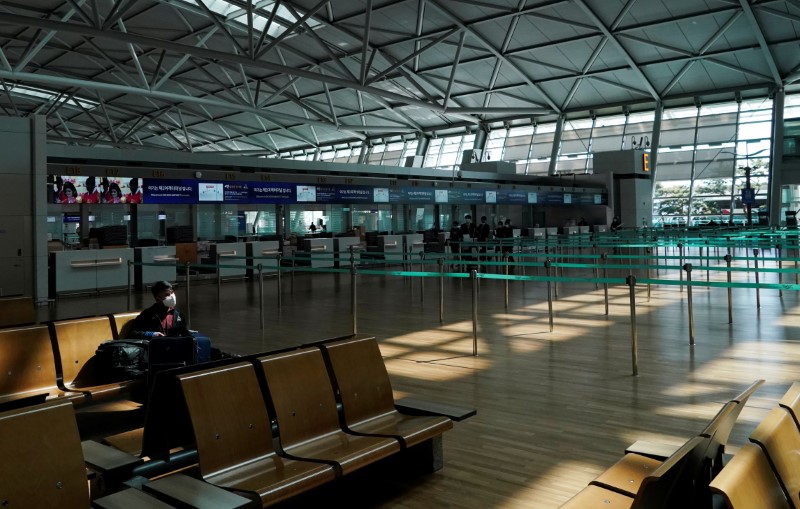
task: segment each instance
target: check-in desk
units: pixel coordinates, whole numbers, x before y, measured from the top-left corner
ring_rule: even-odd
[[[246,243],[246,255],[253,266],[257,266],[261,263],[263,273],[269,273],[276,272],[277,268],[277,256],[282,254],[281,241],[275,240],[270,241],[255,241]],[[257,270],[248,268],[247,273],[248,277],[253,277],[257,276]]]
[[[558,237],[558,227],[547,227],[546,229],[545,227],[546,238],[551,239],[557,239]]]
[[[404,234],[404,247],[405,251],[408,255],[408,261],[413,263],[420,259],[420,253],[424,252],[424,238],[423,234]]]
[[[578,233],[578,227],[576,226],[565,226],[563,229],[563,233],[568,236],[574,235]]]
[[[582,234],[587,234],[591,233],[590,228],[591,230],[591,227],[587,225],[585,226],[579,226],[579,233]]]
[[[334,267],[334,245],[333,238],[307,238],[303,240],[303,253],[310,256],[310,267],[315,268]],[[303,256],[299,252],[298,257]]]
[[[546,237],[546,232],[545,228],[529,228],[528,231],[528,236],[536,240],[542,240]]]
[[[210,263],[226,266],[218,268],[218,277],[223,278],[246,277],[248,260],[245,259],[246,253],[246,247],[244,242],[234,242],[232,243],[218,243],[209,245]]]
[[[337,237],[333,238],[334,244],[334,250],[336,254],[334,265],[338,267],[349,265],[350,262],[351,248],[354,262],[358,264],[360,260],[361,244],[361,237],[353,236],[351,237]]]
[[[126,288],[129,282],[129,271],[128,262],[133,260],[133,248],[118,248],[116,249],[79,250],[60,251],[50,253],[50,289],[51,297],[61,293],[94,291]]]
[[[137,264],[134,268],[134,276],[136,288],[140,290],[146,286],[159,281],[174,281],[176,278],[176,265],[179,261],[176,252],[176,246],[154,246],[152,247],[142,247],[134,249],[134,259]]]
[[[608,229],[607,225],[596,225],[592,226],[594,232],[599,233],[603,233],[608,231]]]
[[[386,264],[387,263],[403,264],[403,258],[404,242],[403,235],[380,235],[378,238],[378,244],[379,248],[383,253]]]

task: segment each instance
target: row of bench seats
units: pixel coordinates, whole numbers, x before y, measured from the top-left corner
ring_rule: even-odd
[[[710,488],[722,498],[728,509],[795,509],[800,508],[800,471],[798,471],[798,456],[800,449],[800,384],[795,382],[780,401],[779,406],[771,410],[751,434],[749,440],[733,457],[711,483]]]
[[[177,487],[214,503],[204,506],[222,509],[236,509],[250,507],[248,500],[207,484],[178,474],[144,485],[144,491],[128,488],[94,499],[91,487],[98,479],[97,473],[86,466],[102,472],[105,465],[111,465],[119,460],[113,455],[80,441],[73,405],[68,401],[52,401],[0,413],[0,435],[13,438],[0,441],[0,452],[6,460],[0,463],[0,477],[3,481],[0,505],[6,507],[86,509],[90,507],[100,509],[168,509],[178,507],[199,507],[176,502],[171,492]]]
[[[589,486],[561,506],[564,509],[622,508],[627,509],[664,509],[677,507],[712,508],[712,496],[708,484],[722,468],[724,451],[734,425],[748,399],[765,381],[757,380],[742,392],[726,403],[702,431],[678,448],[638,441],[627,448],[622,459],[591,482]]]
[[[136,317],[139,313],[131,312],[103,316],[57,321],[26,327],[0,329],[0,371],[6,375],[0,379],[0,410],[56,398],[63,398],[78,403],[116,397],[133,389],[140,381],[131,380],[108,384],[97,379],[94,358],[98,345],[104,341],[121,337],[124,326]]]
[[[175,469],[197,464],[197,475],[205,481],[247,497],[260,507],[267,507],[347,475],[385,458],[396,459],[417,470],[432,471],[442,467],[442,434],[457,421],[475,414],[474,409],[447,409],[453,416],[434,415],[436,409],[414,410],[396,405],[390,381],[377,342],[371,337],[353,336],[328,340],[291,349],[217,361],[200,366],[187,366],[160,372],[155,379],[143,429],[107,438],[104,442],[148,460],[130,470],[130,475],[157,476],[166,468]]]

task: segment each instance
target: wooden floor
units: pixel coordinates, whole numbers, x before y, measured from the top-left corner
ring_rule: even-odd
[[[674,286],[653,286],[649,301],[645,286],[637,289],[636,314],[639,348],[639,376],[632,376],[630,301],[627,287],[610,288],[610,316],[604,316],[603,291],[585,283],[560,286],[555,308],[555,332],[549,332],[545,284],[512,282],[508,311],[504,305],[503,281],[480,281],[478,357],[472,357],[471,289],[469,280],[446,280],[444,323],[439,322],[438,279],[426,280],[424,300],[420,297],[420,279],[360,275],[358,290],[358,332],[378,337],[398,398],[408,393],[476,408],[479,414],[445,434],[445,468],[439,472],[413,480],[379,498],[364,502],[368,508],[556,508],[621,456],[626,445],[640,438],[678,443],[701,430],[722,404],[758,377],[767,379],[742,414],[732,436],[734,448],[744,442],[752,429],[794,381],[800,379],[800,305],[796,292],[761,291],[761,310],[756,309],[755,289],[734,289],[734,324],[728,325],[727,292],[723,289],[694,288],[693,294],[696,346],[689,347],[687,293]],[[258,352],[351,333],[350,275],[297,275],[292,293],[288,277],[284,277],[283,309],[278,311],[274,279],[265,280],[266,330],[260,330],[258,284],[246,281],[225,282],[218,300],[216,284],[192,285],[190,326],[212,337],[217,347],[240,353]],[[41,320],[121,311],[126,307],[126,294],[59,298],[54,309],[39,309]],[[151,304],[149,294],[134,296],[134,309]],[[179,307],[186,309],[185,292],[178,288]]]

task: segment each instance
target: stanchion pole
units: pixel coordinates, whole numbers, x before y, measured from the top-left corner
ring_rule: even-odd
[[[595,262],[595,266],[593,269],[593,276],[595,280],[598,279],[599,275],[599,270],[596,263],[597,257],[596,259],[597,251],[597,244],[593,244],[592,247],[592,254],[596,256],[594,258]],[[598,284],[599,283],[595,282],[595,288],[598,289]]]
[[[687,284],[688,306],[689,325],[690,345],[695,345],[694,329],[693,310],[691,276],[692,267],[692,263],[687,263],[683,265],[683,268],[686,272]]]
[[[357,272],[354,260],[351,264],[351,299],[352,321],[352,334],[354,335],[358,334],[357,315]]]
[[[609,297],[607,277],[607,261],[608,257],[607,253],[601,253],[601,262],[603,265],[603,277],[604,281],[603,285],[604,291],[605,312],[605,316],[609,316]]]
[[[425,277],[421,275],[420,280],[420,302],[424,304],[424,283]],[[420,271],[421,273],[425,271],[424,261],[425,259],[425,251],[420,252]],[[411,262],[409,258],[409,268],[412,268]]]
[[[295,283],[295,260],[293,255],[291,262],[291,267],[290,288],[290,292],[293,296],[294,293]]]
[[[753,249],[754,257],[754,267],[756,284],[759,285],[760,282],[759,277],[759,267],[758,260],[759,250],[757,249]],[[760,309],[761,305],[760,300],[760,289],[757,285],[756,289],[756,293],[757,309]]]
[[[651,296],[651,283],[649,282],[651,277],[651,267],[650,269],[651,262],[652,248],[645,248],[645,252],[647,256],[647,260],[646,267],[647,265],[646,274],[646,278],[648,279],[647,288],[647,298],[649,303]]]
[[[217,280],[217,296],[218,302],[221,302],[221,269],[220,264],[221,258],[219,254],[217,254],[216,260]]]
[[[437,261],[439,268],[439,319],[440,323],[443,323],[444,311],[444,262],[443,258],[439,258]]]
[[[625,280],[629,287],[630,303],[631,329],[632,376],[638,376],[638,340],[636,320],[636,306],[635,297],[636,277],[633,275],[629,275]]]
[[[262,331],[265,327],[264,308],[263,287],[263,268],[262,264],[258,264],[257,266],[259,282],[259,299],[260,321],[260,325]]]
[[[509,278],[508,280],[509,272],[509,258],[508,253],[503,253],[504,263],[504,274],[506,277],[504,281],[504,299],[505,309],[508,310],[509,304]]]
[[[127,310],[130,311],[132,303],[132,292],[131,271],[133,263],[130,259],[127,262],[128,267],[127,276]]]
[[[187,319],[191,319],[191,301],[190,296],[191,298],[190,289],[190,263],[186,261],[185,265],[186,277],[186,311]]]
[[[732,307],[732,289],[731,285],[732,277],[731,267],[732,257],[730,254],[726,254],[724,257],[728,270],[727,273],[727,281],[728,285],[727,290],[728,312],[728,323],[732,324],[733,320]]]
[[[683,244],[678,242],[677,246],[679,250],[679,266],[683,266]],[[683,282],[683,272],[679,270],[680,276],[680,281]],[[680,291],[682,294],[683,290],[683,285],[681,284],[680,287]]]
[[[707,240],[705,241],[706,247],[706,253],[707,255],[705,261],[704,259],[706,266],[706,279],[708,283],[710,280],[710,256],[711,258],[710,252],[709,241]]]
[[[546,270],[547,284],[548,310],[549,318],[549,322],[550,332],[553,332],[554,328],[553,306],[552,287],[550,277],[551,262],[548,258],[544,263],[544,265]]]
[[[277,274],[276,280],[277,282],[277,289],[278,309],[281,310],[282,308],[282,283],[281,266],[281,262],[282,258],[281,254],[276,255]]]
[[[776,249],[778,260],[778,270],[779,268],[778,277],[778,281],[779,285],[782,285],[783,274],[782,271],[782,247],[780,244],[776,244]],[[779,297],[783,297],[782,286],[779,289]]]
[[[473,340],[473,357],[478,355],[477,345],[478,325],[478,315],[477,311],[478,307],[477,272],[475,269],[470,269],[470,277],[472,285],[472,318]]]

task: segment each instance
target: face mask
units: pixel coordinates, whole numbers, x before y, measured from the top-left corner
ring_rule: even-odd
[[[177,302],[175,294],[171,294],[162,301],[163,305],[167,307],[175,307]]]

